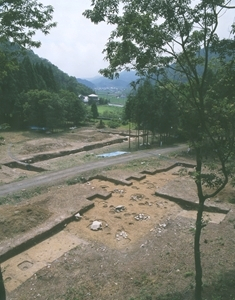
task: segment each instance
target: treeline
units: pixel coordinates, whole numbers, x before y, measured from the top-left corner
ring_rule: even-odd
[[[152,135],[153,140],[156,134],[160,136],[160,140],[166,140],[170,137],[178,133],[179,117],[179,112],[176,98],[172,95],[171,91],[158,85],[147,79],[138,86],[137,90],[133,90],[133,92],[129,94],[127,101],[124,108],[124,118],[129,121],[136,124],[137,129],[144,131],[150,131]]]
[[[76,78],[68,75],[46,60],[40,58],[31,51],[22,49],[16,45],[0,45],[0,63],[2,66],[2,71],[0,71],[0,124],[7,123],[11,128],[18,129],[25,128],[29,126],[39,126],[48,127],[52,129],[58,127],[63,127],[67,122],[77,125],[85,119],[86,115],[86,109],[78,95],[87,95],[95,91],[77,82]]]
[[[235,126],[235,69],[234,67],[235,61],[233,56],[229,61],[228,57],[217,58],[213,57],[209,62],[208,73],[201,93],[208,92],[205,97],[203,114],[199,119],[198,107],[192,109],[192,102],[194,105],[190,91],[190,85],[184,80],[164,80],[164,78],[160,81],[148,79],[144,79],[140,81],[129,95],[124,108],[124,119],[135,124],[137,129],[145,132],[150,131],[153,139],[157,135],[161,140],[171,141],[172,136],[188,140],[193,140],[200,141],[204,127],[199,123],[203,121],[203,126],[207,126],[211,129],[210,136],[217,141],[231,140],[234,144]]]

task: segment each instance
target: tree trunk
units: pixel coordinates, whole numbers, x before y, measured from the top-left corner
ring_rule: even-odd
[[[1,265],[0,268],[0,300],[6,300],[6,296],[4,283],[1,270]]]
[[[203,226],[202,221],[204,206],[205,199],[203,195],[201,176],[202,165],[201,148],[199,147],[195,147],[196,153],[196,163],[197,161],[196,170],[196,181],[199,204],[197,213],[196,224],[196,230],[194,240],[194,248],[195,270],[196,273],[195,278],[195,284],[196,282],[195,291],[195,300],[202,300],[202,269],[201,262],[200,243],[201,231]]]
[[[139,150],[139,126],[138,128],[138,146],[137,146]]]
[[[196,273],[195,277],[195,281],[196,283],[195,290],[195,300],[202,300],[202,271],[201,262],[200,243],[200,239],[202,227],[202,218],[204,203],[203,199],[202,201],[199,200],[200,202],[197,214],[196,225],[196,230],[194,240],[194,248],[195,268]]]

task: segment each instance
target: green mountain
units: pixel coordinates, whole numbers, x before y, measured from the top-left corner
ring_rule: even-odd
[[[19,65],[19,69],[22,71],[21,77],[21,81],[23,80],[22,76],[23,74],[28,75],[26,80],[33,78],[31,76],[36,77],[36,79],[38,86],[34,86],[33,88],[46,89],[47,91],[48,83],[51,81],[51,84],[55,84],[54,85],[53,91],[62,89],[72,91],[77,94],[88,95],[94,92],[94,90],[83,83],[79,83],[75,77],[69,75],[62,71],[56,66],[47,60],[38,56],[31,50],[26,50],[21,48],[15,44],[0,44],[0,49],[6,56],[12,60],[16,60]]]

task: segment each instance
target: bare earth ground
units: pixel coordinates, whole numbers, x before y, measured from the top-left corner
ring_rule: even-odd
[[[34,191],[26,198],[23,193],[16,195],[5,204],[0,206],[0,249],[11,246],[18,241],[39,232],[48,225],[76,212],[87,206],[94,206],[82,214],[82,218],[66,224],[63,229],[49,238],[2,263],[3,275],[7,292],[7,299],[23,300],[34,299],[112,299],[116,300],[127,299],[193,299],[194,275],[193,246],[193,236],[196,212],[184,209],[174,202],[155,196],[156,191],[195,202],[197,198],[194,183],[188,174],[191,169],[179,166],[167,171],[151,175],[139,176],[141,171],[160,169],[171,165],[173,160],[185,161],[185,157],[173,155],[175,157],[151,158],[112,167],[100,171],[99,175],[124,180],[122,185],[109,180],[91,179],[71,185],[66,183]],[[204,217],[208,224],[203,231],[201,240],[205,299],[210,299],[211,291],[224,288],[219,279],[226,277],[231,284],[231,289],[224,291],[224,298],[216,299],[234,299],[235,254],[235,223],[234,204],[229,203],[229,199],[234,198],[234,188],[229,187],[214,199],[210,199],[207,204],[230,208],[227,214],[205,212]],[[0,155],[1,163],[12,161],[12,157],[18,160],[43,152],[49,153],[66,149],[75,149],[88,144],[116,138],[116,135],[106,134],[87,128],[62,135],[46,137],[31,133],[6,134],[5,145],[0,146]],[[36,166],[50,170],[56,170],[97,159],[96,154],[118,150],[128,151],[128,145],[125,143],[38,162]],[[35,172],[2,166],[0,173],[0,180],[3,184],[24,178],[34,176]],[[102,225],[101,230],[93,231],[90,227],[93,221],[99,221]],[[136,174],[136,179],[125,180]],[[186,162],[192,162],[189,157]]]

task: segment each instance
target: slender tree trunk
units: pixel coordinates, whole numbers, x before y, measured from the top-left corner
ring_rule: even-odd
[[[201,231],[203,226],[202,221],[203,212],[204,208],[204,204],[205,200],[203,194],[201,176],[202,165],[201,148],[199,147],[194,149],[196,150],[196,181],[198,197],[199,201],[199,205],[197,213],[196,224],[196,230],[194,240],[194,247],[195,269],[195,273],[196,271],[195,280],[196,285],[195,288],[195,300],[202,300],[202,269],[201,262],[200,243]]]
[[[139,126],[138,128],[138,150],[139,148]]]
[[[195,268],[196,273],[195,277],[195,281],[196,283],[195,290],[195,300],[201,300],[202,298],[202,273],[201,260],[200,245],[200,241],[202,226],[202,218],[204,203],[203,199],[202,202],[199,203],[199,206],[197,214],[196,225],[196,230],[194,240],[194,248]]]
[[[146,148],[148,148],[148,144],[150,143],[148,143],[149,135],[149,131],[147,129],[147,135]]]
[[[6,300],[6,296],[4,283],[1,270],[1,265],[0,268],[0,300]]]

